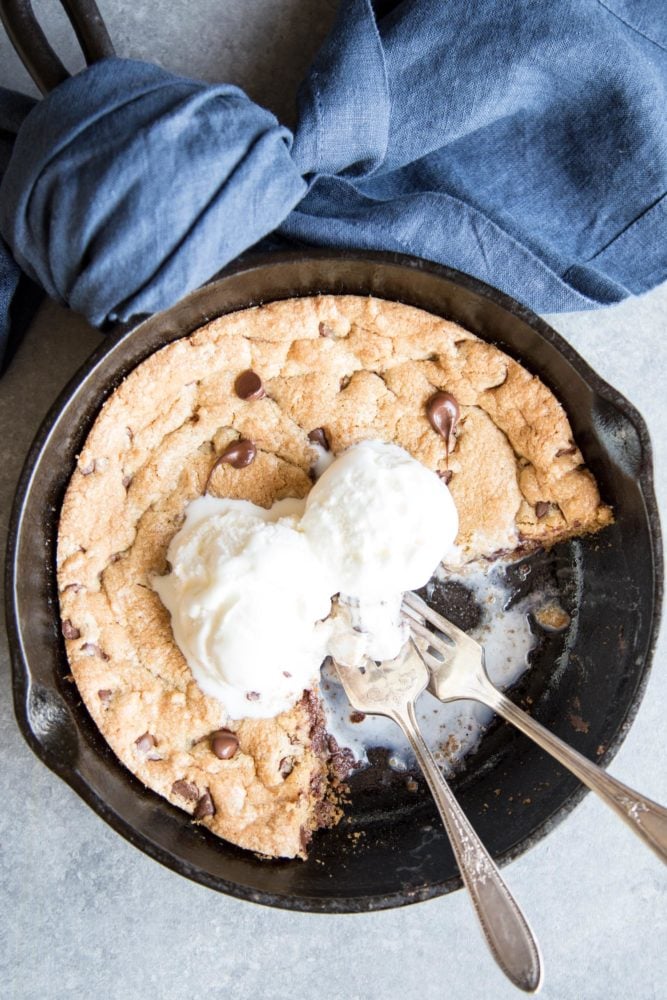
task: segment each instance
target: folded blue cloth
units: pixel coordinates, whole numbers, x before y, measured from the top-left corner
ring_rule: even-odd
[[[17,275],[11,258],[52,297],[83,313],[94,325],[166,308],[269,233],[309,245],[392,249],[426,257],[476,275],[542,312],[593,308],[648,289],[667,277],[667,139],[664,123],[667,89],[664,6],[656,0],[561,0],[555,5],[524,0],[405,0],[380,19],[369,0],[345,0],[336,23],[301,88],[295,136],[234,86],[202,84],[137,61],[108,59],[82,71],[35,105],[0,94],[0,137],[18,133],[0,187],[0,311],[6,310]]]

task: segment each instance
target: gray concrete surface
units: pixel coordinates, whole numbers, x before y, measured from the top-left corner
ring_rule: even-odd
[[[18,733],[10,703],[8,654],[3,640],[0,651],[0,994],[13,1000],[98,996],[102,1000],[130,1000],[147,996],[162,1000],[207,996],[272,1000],[379,1000],[388,996],[409,1000],[502,1000],[515,995],[485,954],[463,893],[400,910],[370,915],[326,917],[273,911],[219,896],[160,867],[118,837],[31,754]],[[656,859],[591,795],[562,826],[505,872],[509,882],[530,915],[544,952],[547,979],[542,995],[549,1000],[662,1000],[667,991],[665,872]],[[330,20],[335,3],[312,0],[217,2],[98,0],[121,54],[145,57],[193,75],[235,81],[285,117],[290,117],[294,87]],[[646,417],[653,438],[659,502],[667,504],[667,409],[665,397],[667,285],[644,297],[598,313],[551,317],[553,323],[607,380],[629,397]],[[5,534],[11,496],[30,440],[54,397],[100,339],[80,319],[46,302],[0,388],[0,528]],[[659,800],[667,801],[664,716],[667,703],[667,635],[662,635],[646,695],[634,726],[611,768],[614,774]],[[74,48],[53,0],[36,4],[60,50],[75,66]],[[29,90],[28,80],[0,30],[0,84]]]

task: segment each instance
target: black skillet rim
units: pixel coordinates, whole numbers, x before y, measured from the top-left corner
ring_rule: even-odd
[[[406,905],[443,895],[462,885],[458,877],[411,890],[349,898],[298,897],[252,889],[209,874],[163,848],[136,831],[132,825],[112,810],[68,763],[54,759],[30,724],[26,698],[31,677],[30,665],[24,655],[15,597],[19,532],[35,465],[48,444],[50,431],[75,390],[104,357],[124,339],[137,329],[142,323],[126,325],[96,349],[65,386],[46,415],[29,450],[17,486],[10,518],[6,559],[6,607],[15,715],[25,741],[44,764],[66,782],[107,824],[150,857],[187,878],[234,897],[274,907],[304,912],[333,913],[368,912]],[[497,289],[465,273],[418,258],[396,253],[355,250],[336,251],[316,249],[247,255],[217,274],[210,284],[190,294],[193,298],[224,279],[272,265],[316,261],[335,264],[360,262],[423,270],[445,279],[482,298],[489,300],[525,323],[560,352],[593,391],[616,407],[635,426],[641,443],[643,462],[637,477],[645,508],[654,563],[654,604],[645,659],[623,722],[598,763],[607,765],[617,753],[638,711],[648,680],[659,629],[663,587],[663,564],[660,521],[653,483],[652,448],[644,418],[625,397],[603,380],[555,330],[529,309]],[[502,867],[538,843],[574,809],[589,791],[581,785],[570,794],[561,806],[520,842],[494,859]],[[257,305],[261,299],[247,304]]]

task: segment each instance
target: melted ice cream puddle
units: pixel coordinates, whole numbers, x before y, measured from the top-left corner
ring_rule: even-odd
[[[441,567],[433,579],[463,584],[473,595],[481,611],[480,622],[468,633],[485,648],[486,667],[492,682],[502,689],[506,689],[516,682],[529,666],[529,654],[539,641],[531,628],[529,614],[549,596],[546,592],[533,592],[505,611],[512,594],[511,584],[502,575],[503,562],[492,565],[471,564],[455,571]],[[348,746],[362,763],[368,760],[367,751],[375,746],[390,750],[389,765],[398,771],[406,771],[415,764],[412,752],[399,729],[391,720],[376,716],[367,716],[360,722],[351,721],[352,710],[331,666],[328,662],[322,670],[321,688],[329,729],[341,746]],[[455,770],[465,756],[476,747],[495,714],[481,703],[465,700],[443,704],[426,691],[417,702],[417,714],[423,734],[439,763],[447,770]],[[432,581],[427,587],[427,595],[434,586]]]

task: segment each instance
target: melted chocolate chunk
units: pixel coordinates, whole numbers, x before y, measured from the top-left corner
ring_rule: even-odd
[[[359,766],[354,757],[352,751],[348,748],[342,748],[333,753],[328,763],[330,771],[338,780],[343,781]]]
[[[235,469],[243,469],[252,462],[254,462],[257,449],[253,443],[242,437],[239,441],[235,441],[231,444],[227,446],[220,457],[220,461],[232,466]]]
[[[322,756],[326,755],[328,751],[327,736],[324,719],[319,717],[311,725],[309,734],[311,742],[311,750],[318,756]]]
[[[329,325],[324,322],[319,322],[319,335],[322,337],[335,337],[335,331]]]
[[[81,634],[79,629],[75,627],[69,619],[67,619],[62,622],[62,633],[65,638],[71,640],[79,638]]]
[[[450,470],[445,470],[443,471],[438,471],[438,476],[444,481],[445,485],[449,484],[453,476],[453,472]]]
[[[216,460],[210,470],[205,487],[204,492],[207,492],[212,477],[217,468],[222,464],[228,464],[237,469],[241,469],[246,467],[252,463],[256,456],[256,447],[253,442],[246,439],[241,439],[231,443]]]
[[[233,468],[240,469],[250,465],[256,457],[256,447],[253,442],[246,439],[240,439],[228,446],[220,457],[219,461],[223,463],[230,464]]]
[[[279,773],[283,778],[287,778],[292,772],[294,768],[294,758],[290,756],[281,759],[279,763]]]
[[[244,371],[237,376],[234,386],[237,396],[244,400],[258,400],[266,395],[261,379],[257,373],[250,369]]]
[[[171,789],[172,794],[177,795],[187,801],[197,801],[199,797],[199,791],[197,785],[184,779],[181,779],[174,782]]]
[[[207,790],[198,800],[193,813],[194,820],[200,820],[206,817],[214,815],[216,810],[211,796],[209,791]]]
[[[98,697],[106,709],[108,707],[111,701],[113,692],[109,689],[102,689],[98,691]]]
[[[538,501],[535,505],[535,512],[538,519],[544,518],[549,512],[550,508],[550,503],[543,501]]]
[[[455,431],[460,415],[460,407],[457,400],[449,393],[442,391],[438,391],[430,397],[426,404],[426,411],[428,419],[435,431],[444,438],[448,455],[450,448],[450,440]]]
[[[135,745],[140,752],[147,753],[156,746],[156,740],[154,736],[148,732],[147,732],[135,740]]]
[[[237,736],[231,731],[227,729],[222,729],[211,734],[211,748],[216,757],[225,760],[229,759],[235,755],[239,746],[239,742]]]
[[[318,771],[312,774],[309,783],[310,790],[314,796],[320,796],[324,793],[325,787],[325,780],[324,775]]]
[[[309,441],[320,446],[326,451],[330,451],[330,444],[325,430],[321,426],[309,432],[308,437]]]
[[[361,712],[357,710],[353,710],[350,714],[349,718],[352,723],[359,723],[363,722],[366,717],[365,713]]]

